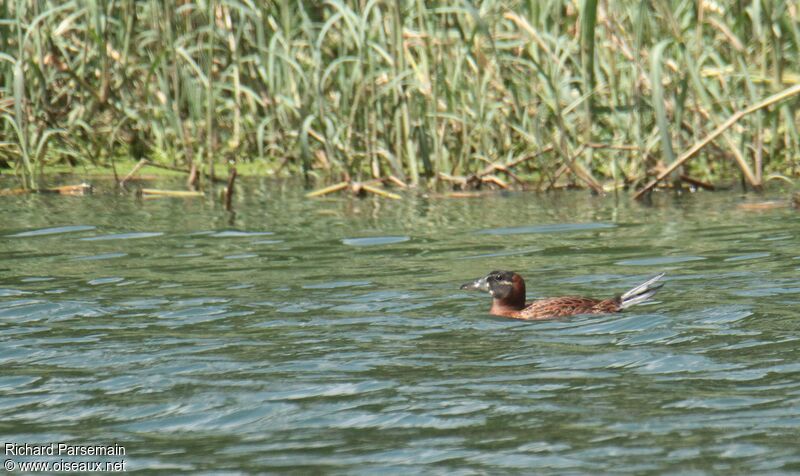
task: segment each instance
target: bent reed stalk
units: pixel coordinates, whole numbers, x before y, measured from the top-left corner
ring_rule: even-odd
[[[497,0],[470,4],[413,0],[239,1],[85,1],[9,0],[0,3],[0,164],[14,168],[24,187],[36,188],[39,176],[55,163],[111,165],[124,156],[190,171],[204,179],[234,163],[257,162],[276,175],[302,175],[311,184],[360,183],[381,178],[386,182],[467,187],[505,187],[509,181],[533,190],[579,186],[599,191],[641,186],[653,177],[674,176],[673,186],[741,178],[756,189],[766,176],[792,179],[800,174],[800,110],[796,96],[725,123],[726,119],[800,83],[800,6],[790,0],[759,2],[648,2]],[[720,124],[727,125],[712,141],[703,139]],[[689,150],[696,160],[681,161]]]

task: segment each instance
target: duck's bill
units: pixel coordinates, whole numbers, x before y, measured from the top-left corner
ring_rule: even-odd
[[[461,290],[470,290],[486,292],[490,291],[489,283],[488,282],[487,277],[483,277],[462,285],[460,287]]]

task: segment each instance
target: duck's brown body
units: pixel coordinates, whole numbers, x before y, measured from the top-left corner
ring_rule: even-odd
[[[603,300],[576,296],[568,296],[543,299],[525,303],[525,283],[521,276],[515,273],[506,271],[495,271],[484,277],[463,285],[461,289],[479,290],[489,292],[493,297],[490,313],[498,316],[529,320],[543,319],[563,317],[581,314],[603,314],[619,312],[628,307],[645,301],[654,295],[663,283],[657,283],[663,273],[649,280],[619,296]]]
[[[494,301],[489,313],[494,315],[522,319],[540,319],[562,317],[580,314],[603,314],[621,311],[619,298],[601,300],[576,296],[566,296],[537,300],[526,304],[524,308],[520,309],[505,306],[501,303]]]

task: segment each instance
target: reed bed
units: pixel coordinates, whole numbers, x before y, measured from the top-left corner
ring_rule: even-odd
[[[601,191],[624,187],[640,188],[656,175],[672,186],[740,181],[753,189],[776,177],[793,182],[800,171],[800,110],[796,88],[800,83],[800,6],[795,0],[713,1],[488,0],[480,2],[425,2],[421,0],[233,1],[94,1],[0,0],[0,162],[15,170],[24,186],[34,189],[50,163],[108,165],[116,172],[122,158],[142,159],[191,171],[193,177],[225,176],[230,163],[261,162],[275,175],[300,175],[312,186],[366,183],[376,179],[413,186],[549,188],[575,186]],[[700,145],[687,160],[682,153]]]

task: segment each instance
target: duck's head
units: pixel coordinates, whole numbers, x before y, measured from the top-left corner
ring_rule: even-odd
[[[463,290],[474,290],[488,292],[493,298],[495,305],[501,305],[504,307],[515,309],[522,309],[525,305],[525,284],[523,278],[515,272],[509,271],[493,271],[486,276],[464,284],[459,288]]]

